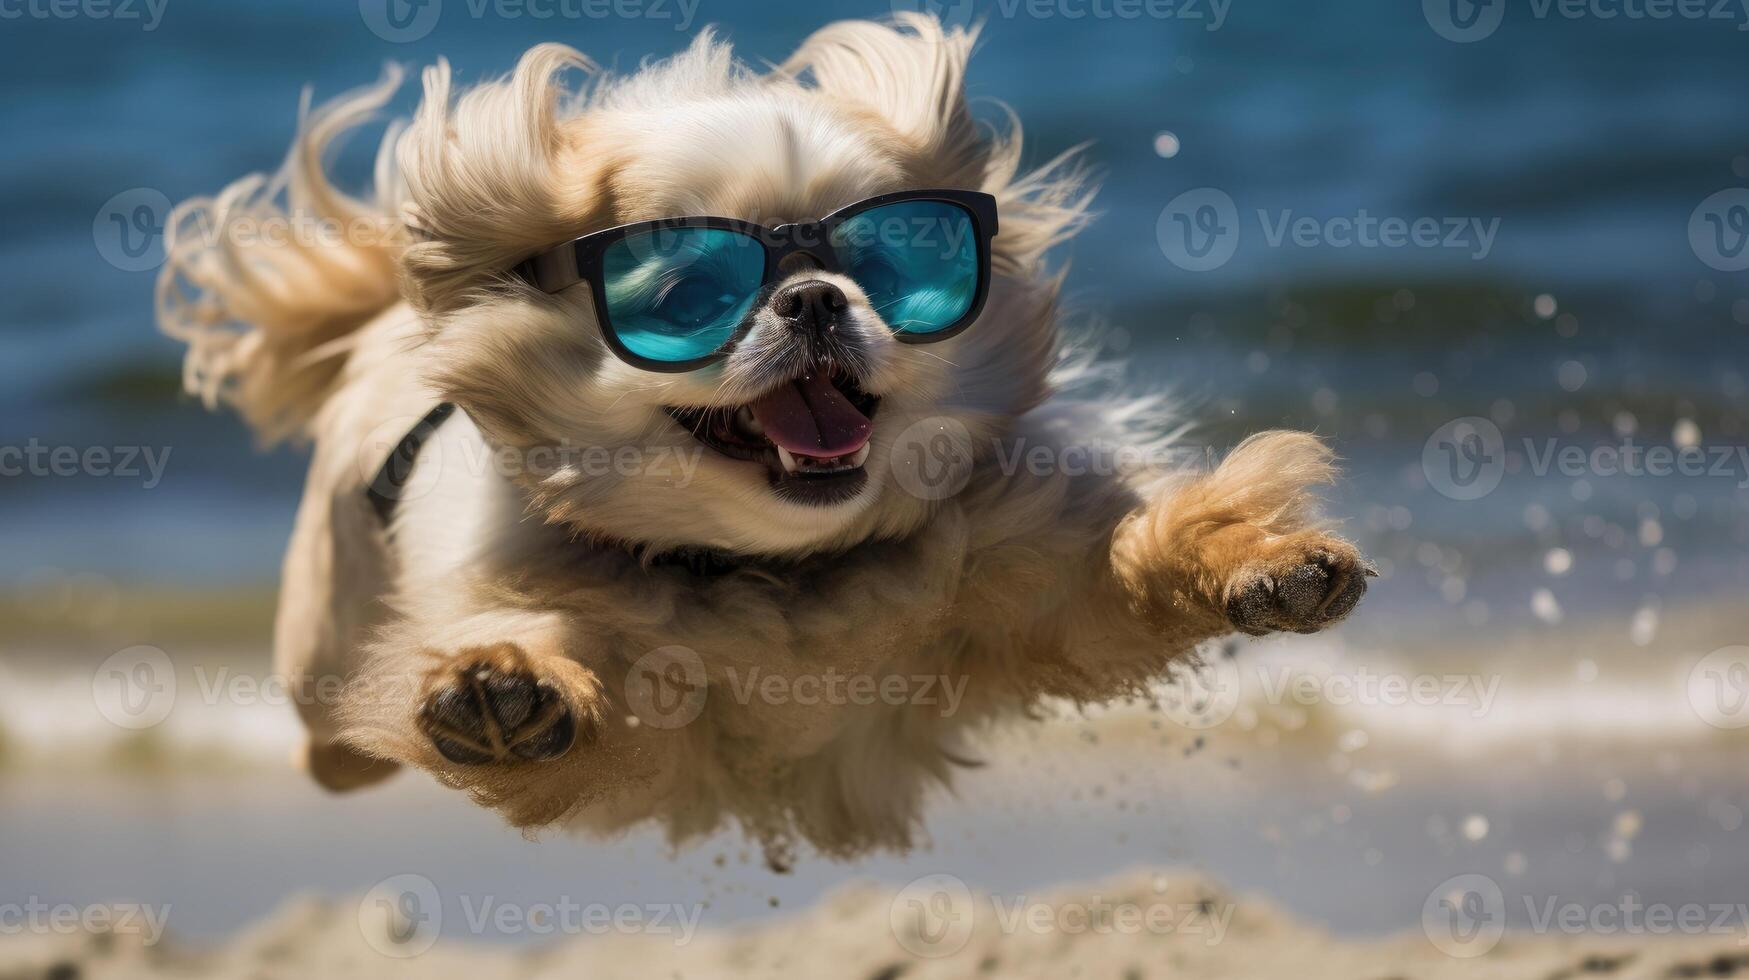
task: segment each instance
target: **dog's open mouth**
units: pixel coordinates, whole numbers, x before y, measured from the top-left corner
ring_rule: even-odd
[[[828,505],[848,501],[864,488],[873,416],[881,399],[863,390],[853,377],[843,372],[811,372],[778,386],[752,402],[732,408],[668,408],[669,414],[707,447],[730,458],[761,462],[767,466],[775,493],[797,503]]]

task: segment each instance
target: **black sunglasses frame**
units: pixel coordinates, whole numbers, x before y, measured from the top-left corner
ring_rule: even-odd
[[[904,202],[935,201],[957,205],[969,215],[977,248],[978,278],[975,294],[966,314],[945,329],[924,333],[892,332],[899,341],[918,345],[949,339],[974,323],[987,301],[991,267],[990,242],[998,232],[997,201],[989,194],[969,190],[935,189],[894,192],[853,203],[814,222],[792,223],[771,228],[752,222],[716,216],[694,216],[641,221],[592,233],[529,258],[512,269],[514,274],[545,293],[556,293],[580,282],[589,282],[602,336],[618,358],[643,370],[668,373],[691,371],[724,358],[751,328],[753,317],[747,315],[725,341],[709,354],[681,362],[653,360],[634,353],[622,342],[610,320],[602,275],[602,255],[610,247],[635,234],[690,229],[714,229],[741,233],[759,242],[766,251],[761,290],[770,288],[783,262],[795,254],[807,255],[823,270],[843,274],[831,245],[831,235],[839,225],[871,209]]]

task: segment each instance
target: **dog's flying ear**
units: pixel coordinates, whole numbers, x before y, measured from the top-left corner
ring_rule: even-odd
[[[924,159],[941,168],[936,179],[960,186],[976,186],[982,170],[980,139],[964,98],[964,72],[977,36],[977,29],[944,28],[936,17],[915,13],[900,13],[892,26],[866,21],[844,21],[827,26],[809,37],[780,69],[811,83],[819,91],[841,102],[869,107],[881,115]]]
[[[594,73],[594,65],[580,53],[559,44],[542,44],[526,52],[509,78],[481,84],[455,97],[449,65],[442,60],[424,72],[424,97],[415,118],[399,140],[397,158],[402,196],[400,211],[414,239],[401,258],[410,300],[425,312],[443,311],[486,276],[497,273],[525,255],[532,243],[553,243],[575,233],[590,214],[589,178],[576,167],[560,167],[558,160],[576,158],[576,92],[565,83],[567,75]]]

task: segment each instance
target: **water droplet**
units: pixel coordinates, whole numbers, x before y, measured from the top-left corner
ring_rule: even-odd
[[[1472,814],[1466,818],[1462,826],[1463,837],[1472,842],[1476,842],[1485,838],[1489,832],[1490,826],[1488,819],[1484,816],[1479,814]]]
[[[1558,577],[1566,574],[1571,570],[1573,563],[1572,553],[1563,548],[1554,548],[1546,553],[1544,562],[1545,570],[1549,575]]]

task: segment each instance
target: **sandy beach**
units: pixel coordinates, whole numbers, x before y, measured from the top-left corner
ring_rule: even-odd
[[[0,706],[13,721],[0,782],[0,858],[14,902],[0,911],[0,977],[854,977],[1441,977],[1728,976],[1749,966],[1749,913],[1735,884],[1749,877],[1742,848],[1741,738],[1696,714],[1685,685],[1704,651],[1727,641],[1737,623],[1725,604],[1668,609],[1655,656],[1634,645],[1628,622],[1601,617],[1565,632],[1577,659],[1564,669],[1522,655],[1539,637],[1495,635],[1484,657],[1446,644],[1381,650],[1342,640],[1247,643],[1191,684],[1163,686],[1156,700],[1058,716],[990,734],[987,761],[931,803],[926,847],[844,865],[806,857],[788,874],[773,874],[732,831],[677,850],[649,832],[605,841],[546,834],[530,841],[417,774],[345,799],[323,795],[283,762],[298,733],[288,708],[212,697],[214,671],[260,675],[262,656],[207,649],[178,662],[174,719],[145,738],[106,722],[88,687],[37,671],[61,656],[14,660],[0,689]],[[1391,680],[1428,681],[1392,694]]]
[[[369,895],[357,901],[294,901],[222,947],[166,941],[146,948],[135,937],[96,935],[0,943],[0,975],[9,978],[347,978],[417,977],[507,980],[585,976],[601,980],[728,977],[960,978],[974,976],[1030,978],[1105,977],[1123,980],[1180,976],[1215,978],[1489,977],[1504,980],[1608,976],[1621,978],[1722,977],[1749,970],[1749,948],[1729,936],[1624,939],[1583,936],[1440,932],[1438,928],[1372,941],[1343,941],[1299,922],[1262,900],[1236,896],[1197,876],[1133,874],[1011,899],[959,890],[953,882],[921,881],[895,893],[868,885],[844,888],[802,914],[736,933],[601,935],[565,938],[523,952],[437,938],[443,923],[402,921],[380,909]]]

